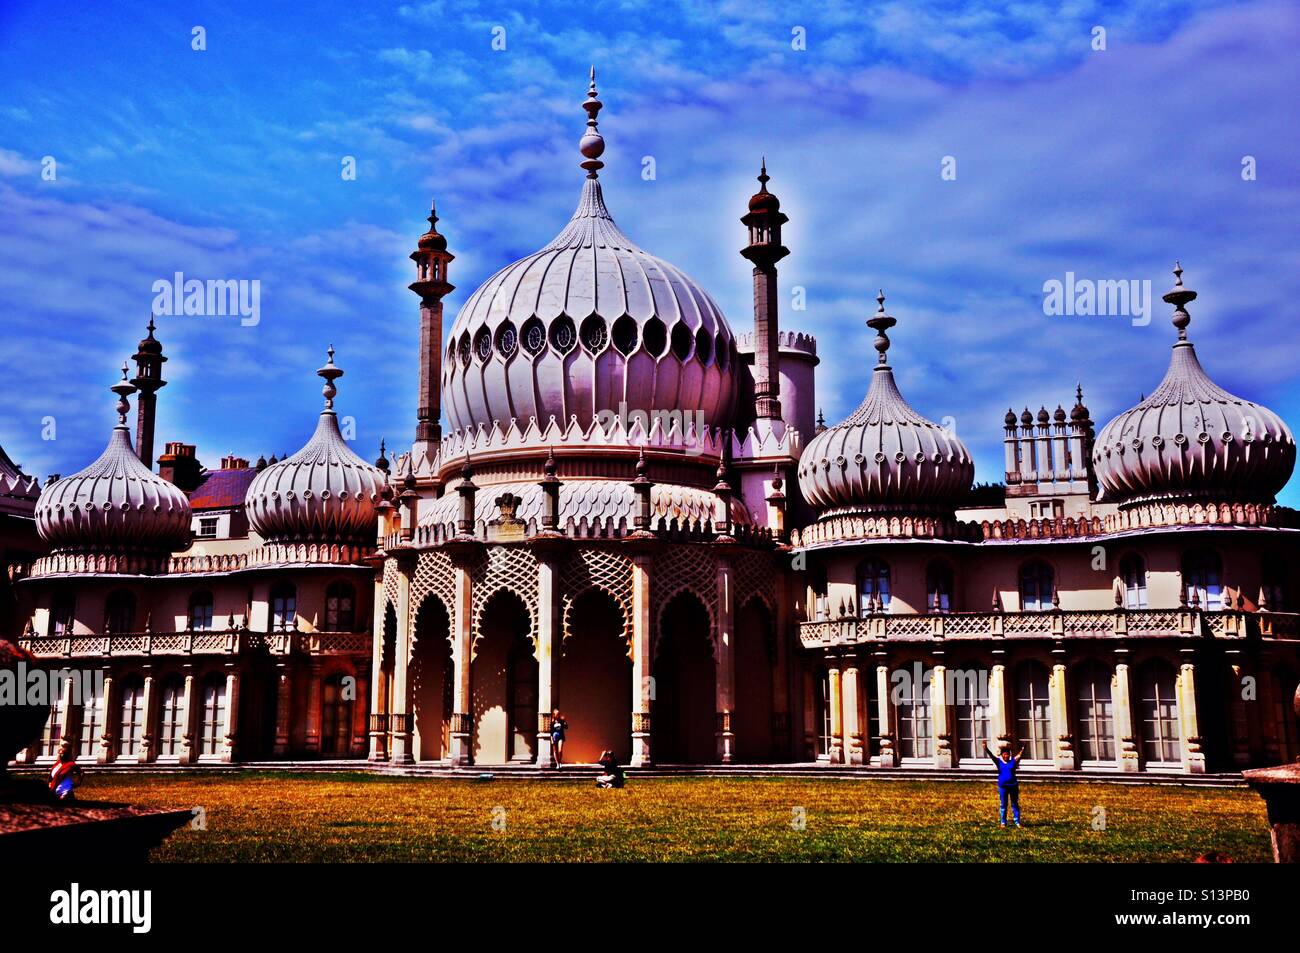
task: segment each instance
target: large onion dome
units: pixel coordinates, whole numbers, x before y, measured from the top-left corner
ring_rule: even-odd
[[[1179,333],[1165,377],[1152,394],[1105,425],[1096,441],[1093,456],[1096,473],[1107,497],[1126,507],[1147,503],[1271,504],[1293,472],[1297,449],[1290,429],[1280,417],[1267,408],[1231,394],[1214,383],[1202,368],[1186,330],[1191,319],[1185,307],[1197,294],[1183,285],[1181,266],[1177,266],[1175,287],[1162,298],[1176,307],[1172,320]]]
[[[320,559],[351,559],[360,550],[374,547],[376,536],[376,507],[387,478],[382,470],[365,462],[349,448],[341,433],[333,403],[337,391],[334,381],[345,373],[333,363],[334,349],[329,347],[327,364],[316,372],[327,382],[322,390],[326,402],[314,434],[302,450],[265,469],[250,483],[245,502],[252,528],[271,545],[322,547]],[[285,552],[286,558],[300,558],[291,553]]]
[[[468,298],[450,329],[444,361],[442,405],[452,430],[465,431],[515,420],[524,428],[532,417],[544,429],[552,416],[564,427],[575,416],[584,430],[601,411],[696,412],[711,427],[728,425],[734,406],[736,387],[734,337],[720,309],[704,289],[675,266],[642,250],[618,228],[605,204],[597,172],[605,145],[595,123],[600,107],[593,73],[587,100],[587,130],[580,143],[587,175],[577,208],[568,224],[544,248],[498,271]]]
[[[966,447],[952,431],[925,418],[910,407],[900,393],[885,355],[890,344],[886,333],[897,321],[885,313],[883,291],[878,298],[879,311],[866,323],[877,331],[875,346],[879,354],[866,397],[856,411],[843,422],[818,434],[801,453],[798,475],[803,497],[825,516],[853,514],[879,514],[932,513],[951,516],[955,504],[971,485],[975,469]]]
[[[102,554],[115,557],[110,572],[120,567],[117,562],[135,557],[160,557],[188,547],[191,535],[191,509],[185,492],[155,473],[136,456],[126,421],[129,404],[127,398],[137,389],[126,379],[127,369],[123,367],[123,379],[111,388],[119,397],[117,408],[119,419],[102,454],[84,470],[45,486],[35,508],[36,528],[56,556]]]

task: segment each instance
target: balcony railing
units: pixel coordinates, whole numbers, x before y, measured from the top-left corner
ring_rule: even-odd
[[[282,656],[293,654],[318,655],[368,655],[371,651],[371,635],[366,632],[305,632],[289,630],[258,632],[237,628],[232,630],[167,632],[141,632],[42,637],[29,636],[18,639],[18,644],[38,658],[99,658],[167,656],[229,656],[254,653]]]
[[[951,639],[1028,638],[1070,639],[1144,637],[1240,639],[1255,635],[1271,639],[1300,639],[1300,615],[1292,613],[1226,611],[1200,611],[1184,607],[1171,610],[1057,610],[1042,612],[992,612],[916,614],[877,613],[862,617],[847,616],[799,623],[801,644],[807,649],[888,641],[934,641]]]

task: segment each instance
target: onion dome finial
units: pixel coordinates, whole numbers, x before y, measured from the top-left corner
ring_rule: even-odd
[[[431,198],[430,207],[430,214],[427,219],[430,228],[418,240],[417,244],[419,249],[423,251],[446,251],[448,240],[437,231],[436,225],[439,219],[436,213],[436,201]]]
[[[1179,341],[1187,340],[1186,329],[1190,322],[1190,316],[1185,308],[1186,304],[1196,299],[1198,293],[1185,287],[1182,280],[1183,272],[1180,261],[1176,261],[1176,265],[1173,271],[1176,279],[1174,287],[1162,296],[1163,300],[1175,306],[1175,311],[1171,321],[1179,333]]]
[[[754,212],[766,212],[777,213],[780,209],[780,202],[777,196],[770,192],[767,187],[770,177],[766,172],[765,155],[761,160],[761,169],[757,179],[761,185],[759,191],[752,196],[749,202],[749,211]]]
[[[325,379],[326,383],[322,390],[322,394],[325,398],[325,410],[333,410],[333,399],[338,394],[334,381],[344,375],[344,371],[333,363],[335,351],[331,343],[327,350],[328,359],[326,365],[317,370],[317,375]]]
[[[1013,409],[1009,408],[1004,418],[1004,423],[1006,427],[1014,427],[1017,419]]]
[[[891,345],[886,332],[897,323],[896,319],[886,313],[884,306],[885,296],[881,288],[876,299],[878,303],[878,309],[875,315],[866,322],[868,326],[876,330],[877,334],[873,345],[878,352],[878,365],[887,365],[887,351]]]
[[[548,454],[543,466],[544,474],[544,478],[548,481],[556,480],[558,468],[552,447],[548,449]]]
[[[128,366],[125,362],[122,367],[122,379],[109,389],[117,394],[119,399],[116,408],[119,418],[119,425],[124,425],[130,408],[128,397],[135,393],[138,388],[128,380]]]
[[[390,472],[390,463],[386,456],[386,451],[385,440],[381,437],[379,457],[375,462],[374,466],[386,474]]]
[[[588,113],[587,129],[580,141],[580,150],[585,159],[579,165],[588,172],[588,178],[597,178],[598,171],[605,164],[599,160],[605,149],[605,143],[598,129],[597,116],[603,104],[598,97],[595,75],[595,68],[592,64],[590,74],[590,84],[587,98],[581,106]]]

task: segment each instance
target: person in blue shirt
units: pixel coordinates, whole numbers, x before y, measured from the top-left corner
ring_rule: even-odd
[[[1017,771],[1023,752],[1023,747],[1012,756],[1008,748],[995,755],[985,743],[985,750],[997,769],[1001,827],[1006,828],[1008,799],[1012,807],[1014,823],[1018,829],[1021,825],[1021,813],[1019,804]]]

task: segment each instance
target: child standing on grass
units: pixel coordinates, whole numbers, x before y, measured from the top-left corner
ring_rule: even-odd
[[[1017,771],[1023,751],[1023,746],[1013,757],[1008,749],[1004,749],[996,756],[985,743],[984,748],[997,769],[1001,827],[1006,828],[1008,799],[1011,803],[1015,827],[1020,828],[1021,813],[1019,804]]]

